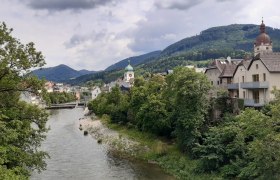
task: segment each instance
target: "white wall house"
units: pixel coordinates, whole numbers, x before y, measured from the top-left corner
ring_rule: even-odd
[[[250,60],[244,60],[237,66],[233,76],[233,82],[230,84],[228,84],[229,91],[233,92],[234,97],[244,99],[244,105],[248,107],[261,107],[275,98],[272,92],[273,88],[280,89],[280,52],[272,52],[272,42],[270,39],[269,35],[266,34],[265,30],[265,26],[262,20],[262,24],[260,26],[260,35],[256,39],[254,46],[254,52],[255,56]]]
[[[91,91],[92,100],[96,99],[101,92],[101,89],[97,86],[93,87],[93,89]]]

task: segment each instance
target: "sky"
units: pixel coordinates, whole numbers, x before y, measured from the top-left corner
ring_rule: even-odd
[[[193,36],[210,27],[227,25],[232,24],[260,24],[263,16],[265,25],[275,28],[280,28],[280,10],[279,12],[280,1],[276,0],[167,0],[1,0],[0,7],[0,22],[4,21],[8,27],[14,29],[13,36],[17,38],[23,43],[34,42],[38,51],[42,52],[47,63],[46,67],[51,67],[61,64],[65,64],[75,69],[102,70],[111,65],[121,60],[129,57],[143,54],[157,50],[162,50],[173,43],[187,37]]]

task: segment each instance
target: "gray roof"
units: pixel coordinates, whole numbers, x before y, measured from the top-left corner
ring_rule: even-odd
[[[210,66],[206,69],[205,74],[207,70],[214,69],[218,69],[221,73],[219,77],[221,78],[224,77],[233,77],[233,75],[237,66],[241,61],[241,59],[232,59],[230,60],[226,59],[215,59]]]
[[[236,72],[238,67],[243,65],[247,70],[252,60],[250,59],[243,59],[236,67],[233,73],[233,77],[234,76]]]
[[[279,52],[275,53],[271,52],[269,53],[264,53],[256,55],[252,61],[251,62],[248,68],[249,69],[253,61],[257,60],[261,60],[265,66],[268,70],[270,72],[280,72],[280,54]]]
[[[237,66],[237,65],[233,63],[228,63],[230,64],[226,64],[220,76],[219,75],[220,79],[222,77],[233,77],[233,75]]]

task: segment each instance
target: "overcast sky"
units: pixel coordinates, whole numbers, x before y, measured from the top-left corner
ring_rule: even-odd
[[[156,50],[162,50],[167,46],[181,39],[198,34],[209,27],[233,24],[260,24],[262,16],[266,25],[276,28],[280,28],[280,2],[276,0],[165,0],[1,0],[0,9],[0,21],[4,21],[9,27],[14,29],[13,35],[25,43],[32,41],[36,44],[37,49],[43,52],[47,63],[47,67],[53,66],[61,64],[65,64],[75,69],[101,70],[116,62],[128,57],[142,54]]]

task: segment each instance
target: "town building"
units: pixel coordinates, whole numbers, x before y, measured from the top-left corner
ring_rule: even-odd
[[[97,86],[96,86],[92,88],[91,93],[92,100],[96,99],[101,92],[101,89]]]
[[[188,66],[184,66],[190,69],[194,69],[195,71],[196,72],[201,73],[205,73],[205,70],[207,69],[203,68],[198,68],[193,65],[186,65]]]
[[[231,57],[227,57],[227,59],[222,58],[220,59],[216,59],[212,62],[208,68],[206,68],[205,73],[208,78],[210,82],[213,87],[210,92],[210,96],[216,97],[217,95],[217,93],[220,89],[227,90],[227,88],[228,84],[232,83],[233,77],[234,72],[237,66],[242,60],[243,59],[231,59]]]
[[[118,79],[117,80],[112,82],[108,84],[105,84],[101,89],[101,91],[107,93],[105,92],[110,92],[112,88],[118,85],[122,91],[129,91],[132,86],[133,86],[134,82],[134,70],[132,66],[130,65],[130,61],[128,61],[128,65],[125,67],[125,71],[123,77]]]
[[[230,96],[242,99],[244,99],[244,106],[249,107],[261,107],[275,98],[272,92],[275,88],[280,90],[280,52],[273,52],[272,47],[272,42],[269,36],[266,32],[266,28],[263,20],[260,26],[260,33],[257,37],[254,44],[254,57],[250,59],[244,59],[237,64],[219,62],[215,62],[214,66],[207,68],[205,73],[215,88],[219,87],[228,89]],[[217,82],[219,78],[220,82]]]
[[[44,87],[48,93],[53,92],[54,84],[53,82],[49,81],[45,83]]]
[[[128,61],[129,64],[126,66],[124,76],[124,80],[123,78],[124,82],[126,82],[132,84],[134,80],[134,74],[133,67],[130,65],[130,61]]]

